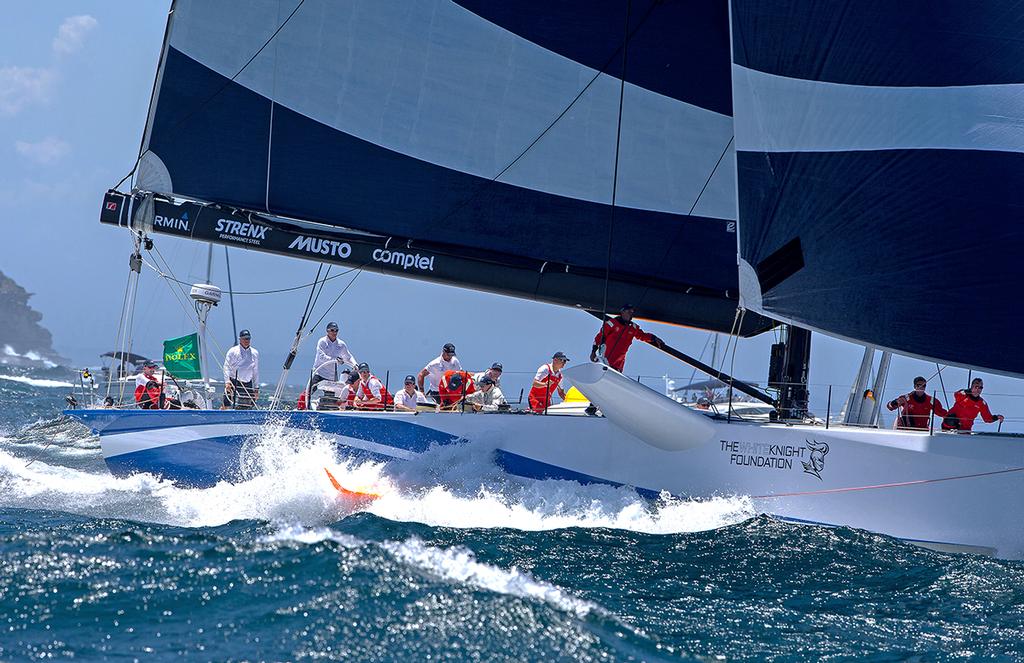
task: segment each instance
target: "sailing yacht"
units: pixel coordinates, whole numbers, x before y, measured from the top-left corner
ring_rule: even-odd
[[[272,424],[330,435],[341,454],[392,460],[410,459],[436,445],[487,443],[501,468],[518,476],[631,486],[644,495],[747,495],[760,511],[794,522],[862,528],[942,549],[1024,558],[1024,536],[1016,519],[1024,504],[1024,441],[1014,435],[897,431],[813,422],[806,414],[810,329],[886,350],[1008,375],[1024,375],[1024,354],[996,346],[1022,327],[1017,293],[994,289],[1012,280],[1024,241],[1018,197],[1023,144],[1012,120],[1024,67],[1023,19],[998,2],[938,14],[922,0],[865,0],[840,13],[824,0],[711,0],[677,3],[637,0],[547,3],[464,0],[259,0],[252,2],[177,0],[172,3],[144,135],[130,190],[106,192],[99,220],[128,229],[136,257],[167,235],[509,295],[604,314],[610,302],[632,301],[651,319],[749,338],[783,323],[786,339],[773,363],[775,397],[714,371],[711,376],[765,398],[778,412],[771,421],[749,421],[692,410],[598,363],[577,365],[564,374],[596,406],[528,416],[377,412],[72,410],[97,433],[112,473],[149,472],[198,487],[239,477],[241,446]]]

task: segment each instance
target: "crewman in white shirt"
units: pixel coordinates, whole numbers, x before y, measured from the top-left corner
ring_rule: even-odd
[[[470,394],[465,397],[466,403],[471,406],[473,412],[497,412],[500,406],[507,403],[499,387],[497,387],[494,380],[486,375],[479,381],[477,391]]]
[[[423,393],[416,389],[416,383],[415,376],[411,375],[405,376],[403,389],[398,391],[394,396],[394,405],[396,411],[417,411],[417,406],[421,401],[425,401],[425,397]]]
[[[441,354],[426,365],[417,376],[417,384],[420,391],[429,394],[436,393],[439,383],[447,370],[462,371],[461,363],[457,357],[454,344],[447,343],[443,346]],[[429,389],[425,389],[424,380],[429,375],[430,380],[427,384]]]
[[[496,387],[500,387],[500,381],[503,370],[502,364],[498,362],[494,362],[490,368],[485,371],[479,372],[473,375],[474,380],[478,385],[484,377],[489,377],[493,380]]]
[[[251,332],[244,328],[239,334],[239,343],[228,350],[226,354],[223,366],[223,374],[225,386],[222,409],[250,409],[254,407],[259,393],[259,352],[251,346]]]
[[[313,372],[307,391],[311,395],[314,385],[323,380],[338,381],[338,363],[344,363],[355,367],[358,363],[355,357],[348,348],[345,342],[338,338],[339,325],[332,321],[326,326],[326,335],[317,342],[315,358],[313,365]]]

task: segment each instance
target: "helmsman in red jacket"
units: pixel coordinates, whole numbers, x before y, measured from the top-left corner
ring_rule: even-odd
[[[921,430],[928,430],[932,414],[942,417],[947,416],[947,411],[941,404],[926,393],[927,380],[922,376],[917,376],[913,382],[914,390],[887,403],[887,408],[892,411],[902,407],[902,411],[896,422],[896,427],[900,429]]]
[[[975,378],[971,383],[970,389],[966,389],[955,392],[955,403],[949,410],[942,426],[943,430],[955,430],[968,431],[972,429],[975,418],[980,414],[985,423],[1002,422],[1004,418],[1002,415],[993,415],[986,402],[980,395],[983,388],[983,382],[981,378]]]
[[[619,372],[623,372],[626,354],[634,339],[660,346],[663,342],[655,335],[644,331],[632,321],[635,310],[631,304],[625,304],[620,311],[620,315],[606,320],[595,337],[590,358],[593,362],[599,361],[599,354],[603,354],[608,365]]]

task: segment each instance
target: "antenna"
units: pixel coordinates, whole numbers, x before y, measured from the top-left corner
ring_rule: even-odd
[[[212,404],[212,391],[210,383],[210,373],[206,353],[206,320],[211,309],[219,304],[223,293],[220,288],[211,284],[196,284],[191,287],[190,296],[194,300],[199,322],[199,329],[201,350],[200,355],[201,368],[204,379],[207,401]]]

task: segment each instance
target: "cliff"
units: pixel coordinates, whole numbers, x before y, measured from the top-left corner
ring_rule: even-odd
[[[64,361],[52,348],[52,337],[49,331],[40,325],[42,315],[27,304],[31,294],[0,271],[0,364],[29,366],[58,364]]]

